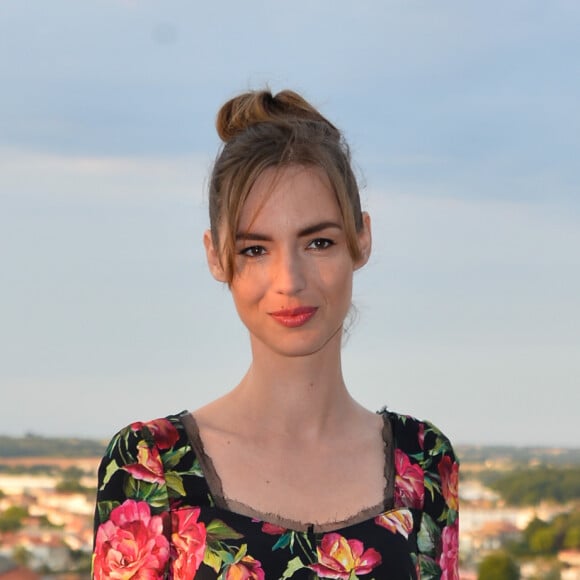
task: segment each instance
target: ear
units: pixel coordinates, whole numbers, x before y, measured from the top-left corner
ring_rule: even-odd
[[[227,278],[221,262],[218,250],[215,248],[210,230],[206,230],[203,237],[203,240],[206,252],[206,256],[210,272],[215,279],[220,282],[227,282]]]
[[[362,216],[363,222],[363,226],[360,232],[357,233],[358,241],[361,257],[354,264],[354,269],[357,270],[366,264],[370,258],[372,247],[371,221],[370,216],[367,212],[363,212]]]

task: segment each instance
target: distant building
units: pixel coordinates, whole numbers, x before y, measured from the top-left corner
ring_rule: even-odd
[[[20,566],[8,557],[0,555],[0,580],[40,580],[41,576],[35,572],[27,568]]]
[[[580,550],[563,550],[558,555],[558,560],[563,564],[563,568],[561,572],[561,580],[580,580]]]

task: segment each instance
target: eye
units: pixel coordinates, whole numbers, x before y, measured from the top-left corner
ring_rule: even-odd
[[[335,244],[332,240],[324,238],[316,238],[309,243],[308,248],[316,250],[323,250],[330,247]]]
[[[266,253],[266,249],[262,246],[257,245],[251,246],[241,249],[238,254],[245,256],[250,257],[258,257],[262,256]]]

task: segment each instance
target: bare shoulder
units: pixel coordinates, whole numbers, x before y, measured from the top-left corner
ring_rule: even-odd
[[[191,413],[199,429],[207,433],[236,435],[241,419],[230,399],[229,395],[225,395],[195,410]]]
[[[357,403],[351,418],[347,423],[351,438],[365,439],[367,438],[374,439],[376,438],[376,434],[381,432],[384,421],[383,416],[380,414],[370,410]]]

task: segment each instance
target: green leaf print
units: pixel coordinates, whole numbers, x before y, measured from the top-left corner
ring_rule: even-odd
[[[292,534],[291,532],[287,532],[282,535],[279,538],[272,548],[272,551],[285,548],[289,546],[291,542]]]
[[[113,437],[108,444],[106,450],[105,454],[107,457],[111,457],[113,453],[113,452],[116,448],[119,440],[123,434],[126,429],[124,429],[124,430],[114,435]]]
[[[243,535],[237,532],[222,521],[218,519],[213,519],[206,527],[207,543],[232,539],[239,539],[243,537]]]
[[[222,559],[224,565],[228,566],[234,563],[234,555],[224,550],[220,550],[218,553]]]
[[[432,500],[434,500],[436,493],[440,493],[441,489],[439,483],[434,481],[432,477],[430,476],[429,472],[425,472],[424,480],[424,484],[425,490],[429,492]]]
[[[165,486],[154,483],[146,482],[132,478],[126,480],[125,491],[126,496],[139,501],[145,501],[149,504],[151,508],[156,508],[161,509],[166,507],[167,501],[167,492]]]
[[[417,539],[419,551],[433,557],[436,555],[436,550],[439,543],[440,535],[440,530],[429,514],[423,512],[420,528]]]
[[[175,491],[180,496],[185,496],[186,492],[184,487],[182,478],[177,472],[173,471],[165,472],[165,478],[166,484],[169,490]]]
[[[286,569],[282,575],[281,580],[286,580],[290,578],[299,570],[300,570],[306,567],[298,556],[288,562]]]
[[[97,504],[98,513],[100,522],[104,522],[108,520],[112,510],[120,505],[120,501],[102,501]]]
[[[246,556],[247,552],[247,544],[243,543],[240,547],[234,557],[234,563],[236,563]]]
[[[437,519],[440,524],[447,525],[451,525],[455,522],[458,517],[458,511],[447,508],[444,508],[441,514]]]
[[[164,467],[166,471],[170,470],[177,466],[185,454],[189,452],[188,448],[184,446],[180,446],[176,451],[171,450],[163,453],[161,457]]]
[[[431,558],[422,555],[420,558],[420,576],[421,580],[440,580],[442,571],[439,565]]]
[[[105,476],[103,478],[102,486],[98,489],[103,490],[110,480],[113,475],[120,469],[118,465],[113,458],[107,465],[105,472]]]
[[[449,453],[452,451],[451,444],[446,438],[441,436],[441,432],[432,425],[427,423],[427,427],[425,430],[425,435],[432,432],[435,436],[435,442],[433,446],[429,449],[429,456],[437,456]]]
[[[204,554],[203,563],[210,567],[217,573],[218,573],[222,565],[223,559],[220,554],[220,551],[214,551],[211,547],[207,546]]]
[[[189,472],[189,474],[194,475],[198,477],[202,477],[203,479],[204,475],[201,466],[198,459],[196,457]]]

